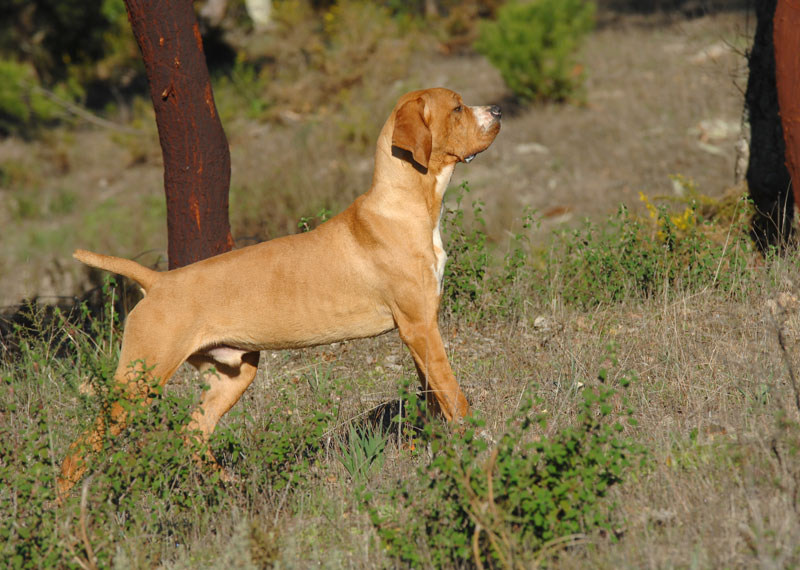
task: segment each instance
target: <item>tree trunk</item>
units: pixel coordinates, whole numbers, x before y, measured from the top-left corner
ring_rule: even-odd
[[[785,165],[785,147],[779,112],[775,75],[775,51],[773,45],[773,17],[775,13],[777,0],[758,0],[755,4],[757,23],[753,46],[748,58],[749,74],[745,100],[745,106],[749,116],[751,134],[750,155],[746,176],[750,194],[757,210],[752,223],[753,238],[763,251],[771,246],[781,247],[789,237],[793,215],[794,201],[790,191],[791,181]]]
[[[164,180],[167,210],[168,250],[169,269],[176,268],[230,250],[233,246],[228,217],[228,195],[230,179],[230,156],[227,140],[216,110],[197,20],[191,0],[125,0],[128,16],[143,57],[156,117],[164,164]]]
[[[785,156],[785,165],[793,181],[800,181],[800,0],[779,0],[774,17],[774,46],[775,50],[777,95],[786,151]],[[795,204],[800,204],[800,184],[794,183],[792,187]]]

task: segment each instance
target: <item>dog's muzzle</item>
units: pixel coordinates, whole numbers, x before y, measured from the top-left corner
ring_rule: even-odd
[[[487,131],[498,123],[499,123],[502,117],[502,113],[501,108],[497,105],[491,105],[493,106],[481,107],[479,108],[478,115],[481,129]],[[471,162],[475,157],[477,153],[462,158],[461,160],[465,163]]]

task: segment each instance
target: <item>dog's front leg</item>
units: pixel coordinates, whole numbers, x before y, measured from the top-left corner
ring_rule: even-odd
[[[396,320],[401,338],[408,347],[414,359],[423,389],[430,404],[439,409],[444,417],[450,421],[465,417],[471,412],[469,405],[454,376],[447,357],[435,315],[426,319],[413,319],[406,315],[397,315]]]

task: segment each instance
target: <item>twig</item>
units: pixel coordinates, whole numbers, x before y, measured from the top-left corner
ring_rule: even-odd
[[[145,131],[118,124],[98,116],[81,107],[61,98],[51,91],[35,85],[31,88],[37,92],[42,94],[53,102],[60,106],[68,112],[98,126],[132,134],[142,135]]]
[[[358,419],[366,416],[385,405],[385,402],[378,405],[363,411],[349,418],[338,423],[329,429],[320,436],[320,440],[330,436],[342,427],[351,424]],[[401,415],[402,413],[402,400],[401,402]]]
[[[800,412],[800,390],[798,386],[796,375],[794,370],[786,343],[785,334],[785,327],[788,313],[797,309],[797,298],[783,293],[778,295],[777,299],[768,301],[767,303],[777,334],[779,347],[781,351],[782,358],[788,371],[795,398],[795,405],[798,412]]]
[[[485,570],[481,559],[479,545],[479,539],[482,528],[480,523],[476,522],[475,530],[474,530],[472,538],[472,543],[473,557],[478,570]]]
[[[798,390],[798,386],[794,369],[789,356],[784,336],[784,328],[782,324],[776,322],[776,326],[778,334],[778,341],[781,351],[783,359],[788,371],[795,397],[795,404],[798,411],[800,413],[800,390]]]
[[[538,568],[546,556],[550,555],[552,551],[565,548],[571,545],[578,544],[586,540],[586,536],[583,534],[573,534],[556,538],[546,543],[542,547],[539,551],[534,562],[534,568]]]
[[[80,504],[80,519],[79,519],[81,539],[82,539],[87,556],[86,562],[87,566],[90,570],[97,570],[97,567],[95,563],[96,558],[90,541],[88,537],[86,520],[87,518],[87,514],[88,494],[91,477],[87,477],[83,484],[82,488]]]

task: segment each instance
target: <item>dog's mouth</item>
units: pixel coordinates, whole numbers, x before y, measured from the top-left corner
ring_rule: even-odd
[[[476,156],[476,154],[472,154],[462,159],[464,163],[470,163]]]

